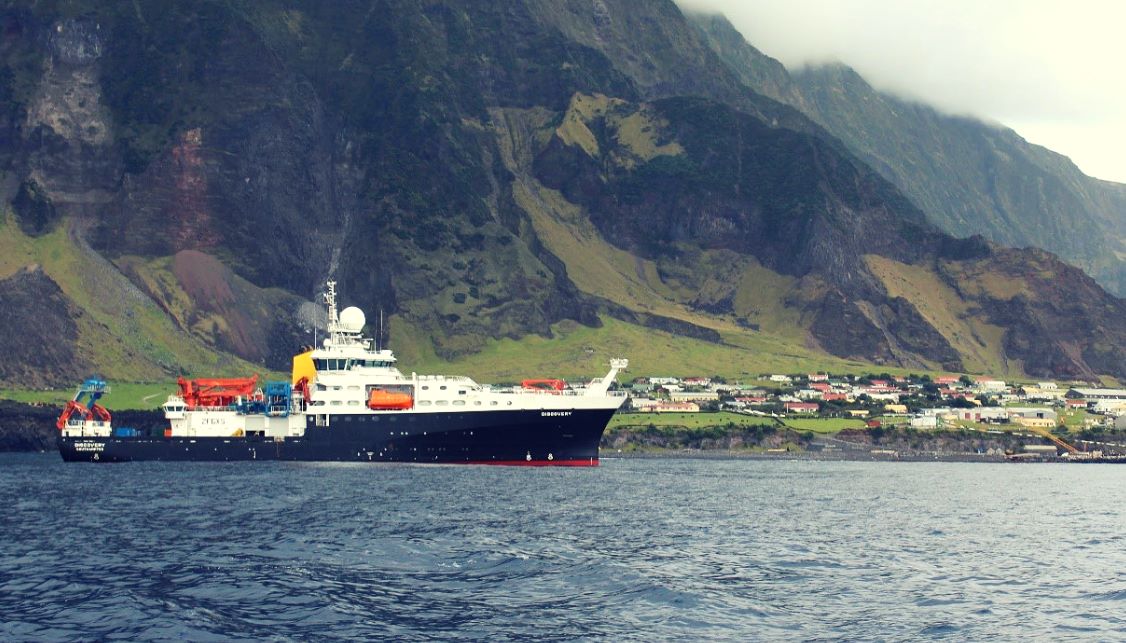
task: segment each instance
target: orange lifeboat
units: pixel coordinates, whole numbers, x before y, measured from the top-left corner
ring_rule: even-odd
[[[389,391],[377,388],[373,388],[370,392],[367,407],[373,410],[405,410],[413,407],[413,398],[409,393],[396,391]]]
[[[521,384],[523,388],[528,389],[553,393],[557,393],[561,391],[565,388],[565,382],[560,379],[524,379]]]

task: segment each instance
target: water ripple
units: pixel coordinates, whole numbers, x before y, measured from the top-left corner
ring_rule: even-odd
[[[1124,563],[1126,467],[663,460],[608,460],[595,470],[534,470],[481,467],[356,466],[269,463],[205,464],[63,465],[55,456],[0,455],[0,543],[0,639],[353,640],[357,639],[522,640],[802,639],[861,640],[1036,638],[1121,638],[1126,631]]]

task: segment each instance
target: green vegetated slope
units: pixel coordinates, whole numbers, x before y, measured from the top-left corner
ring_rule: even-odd
[[[227,2],[196,4],[45,2],[0,8],[5,37],[0,65],[0,167],[11,212],[3,240],[15,253],[0,282],[0,299],[10,309],[39,300],[38,316],[13,317],[5,384],[61,386],[96,369],[112,379],[147,380],[187,374],[285,371],[291,353],[312,341],[319,288],[335,277],[344,304],[365,308],[373,335],[381,316],[407,371],[461,370],[487,381],[550,373],[578,377],[601,374],[608,356],[629,356],[636,369],[737,375],[762,371],[975,370],[1083,377],[1126,374],[1124,305],[1051,256],[947,237],[894,185],[814,121],[758,92],[720,58],[672,2],[378,2]],[[936,282],[944,286],[941,306],[925,296]]]
[[[168,381],[152,383],[139,383],[123,381],[111,381],[109,385],[109,391],[99,400],[100,404],[113,411],[128,409],[157,409],[167,400],[168,395],[178,391],[174,381]],[[26,403],[41,404],[56,407],[61,411],[66,402],[72,399],[78,387],[77,384],[69,389],[25,390],[0,390],[0,398]]]
[[[5,291],[5,328],[21,331],[4,333],[4,358],[0,379],[14,387],[65,386],[95,372],[116,381],[169,381],[179,374],[252,372],[256,367],[226,353],[218,352],[179,329],[153,301],[145,296],[112,265],[81,243],[77,230],[60,224],[47,234],[32,238],[22,233],[9,212],[0,217],[0,285]]]
[[[532,335],[519,339],[504,339],[491,342],[481,352],[448,362],[426,352],[427,341],[412,341],[408,333],[392,330],[392,344],[404,369],[418,372],[455,371],[483,381],[516,382],[525,378],[557,376],[583,381],[606,374],[610,358],[623,357],[630,359],[630,374],[683,373],[702,373],[744,378],[764,372],[861,372],[872,367],[868,363],[838,359],[776,339],[755,334],[731,337],[731,342],[715,343],[679,336],[606,317],[601,328],[592,328],[564,321],[554,327],[552,339]]]

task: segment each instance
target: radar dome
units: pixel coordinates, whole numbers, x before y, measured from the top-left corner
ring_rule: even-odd
[[[339,314],[339,323],[341,328],[347,332],[361,332],[366,322],[365,316],[362,310],[357,307],[347,307]]]

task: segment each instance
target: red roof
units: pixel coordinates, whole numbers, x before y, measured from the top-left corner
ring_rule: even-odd
[[[755,404],[764,402],[768,399],[765,397],[736,397],[736,401],[745,403],[750,404]]]

